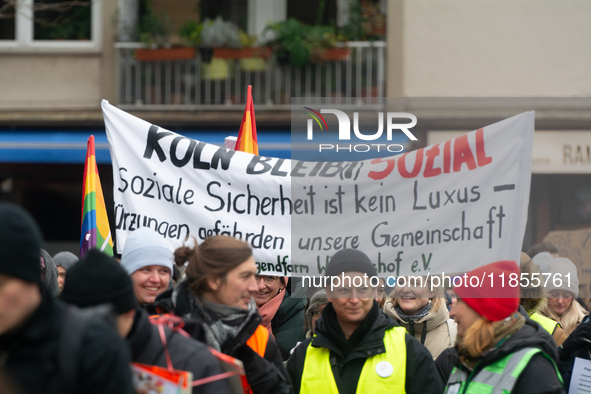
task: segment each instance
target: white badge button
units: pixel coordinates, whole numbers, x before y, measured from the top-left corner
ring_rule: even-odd
[[[392,364],[387,361],[380,361],[376,366],[376,373],[381,377],[386,378],[393,374],[393,368]]]

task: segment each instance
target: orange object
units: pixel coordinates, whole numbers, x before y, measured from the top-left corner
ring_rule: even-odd
[[[253,154],[255,155],[259,155],[255,115],[252,97],[252,86],[249,84],[247,94],[247,102],[242,122],[240,128],[236,143],[235,150]]]
[[[264,357],[267,344],[270,335],[268,329],[261,325],[259,325],[254,333],[248,340],[246,344],[258,354],[262,357]]]

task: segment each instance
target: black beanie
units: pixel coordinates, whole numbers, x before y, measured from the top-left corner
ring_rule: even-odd
[[[330,260],[326,269],[325,276],[337,276],[345,272],[358,272],[365,273],[369,276],[377,276],[377,271],[367,255],[360,251],[352,249],[343,249],[336,253]]]
[[[37,224],[31,215],[19,206],[11,203],[0,203],[0,273],[23,280],[27,282],[40,283],[41,279],[41,273],[40,250],[42,239],[41,232]]]
[[[132,281],[123,267],[114,259],[96,249],[90,249],[84,258],[83,258],[67,272],[63,289],[59,298],[82,308],[108,303],[114,305],[117,315],[134,309],[137,304],[134,293]]]

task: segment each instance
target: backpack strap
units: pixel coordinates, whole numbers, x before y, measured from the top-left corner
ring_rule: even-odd
[[[106,321],[111,325],[116,327],[116,317],[113,312],[112,307],[108,305],[99,305],[99,306],[81,309],[73,305],[67,305],[65,312],[58,350],[58,362],[59,370],[65,385],[67,392],[75,392],[78,385],[78,381],[80,361],[80,351],[84,335],[87,330],[87,326],[93,319],[97,319]]]
[[[450,319],[449,318],[446,322],[450,339],[450,345],[452,348],[455,344],[456,339],[457,335],[457,326],[456,324],[452,324],[454,320]]]

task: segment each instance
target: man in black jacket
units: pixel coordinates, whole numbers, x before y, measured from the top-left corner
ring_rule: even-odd
[[[432,357],[427,349],[378,308],[375,298],[375,288],[365,284],[364,277],[377,276],[376,269],[366,255],[356,250],[341,250],[333,256],[326,269],[326,277],[338,276],[342,281],[337,287],[327,286],[328,303],[316,324],[315,337],[306,340],[296,347],[287,365],[294,393],[333,392],[335,388],[340,394],[362,392],[403,392],[411,394],[428,393],[442,393],[443,387],[438,379]]]
[[[61,295],[62,300],[84,308],[105,304],[111,304],[118,315],[118,326],[119,334],[126,339],[131,349],[133,362],[168,368],[165,350],[158,328],[150,322],[146,311],[138,307],[135,299],[132,281],[123,268],[113,259],[94,248],[77,264],[67,272],[67,280]],[[205,345],[193,339],[187,338],[167,327],[163,327],[168,352],[174,369],[192,372],[194,381],[225,373],[217,358],[211,354]],[[222,379],[194,387],[193,392],[219,394],[232,392],[227,379]]]
[[[33,218],[24,210],[13,204],[0,203],[0,359],[4,361],[4,368],[14,382],[26,393],[36,394],[43,393],[133,393],[129,364],[130,358],[125,345],[113,328],[99,319],[89,319],[80,332],[80,342],[74,347],[77,351],[69,353],[66,360],[61,350],[65,347],[70,348],[69,338],[65,333],[79,322],[71,319],[73,312],[54,299],[41,281],[40,249],[41,234]],[[63,366],[67,364],[76,366],[70,370]]]

